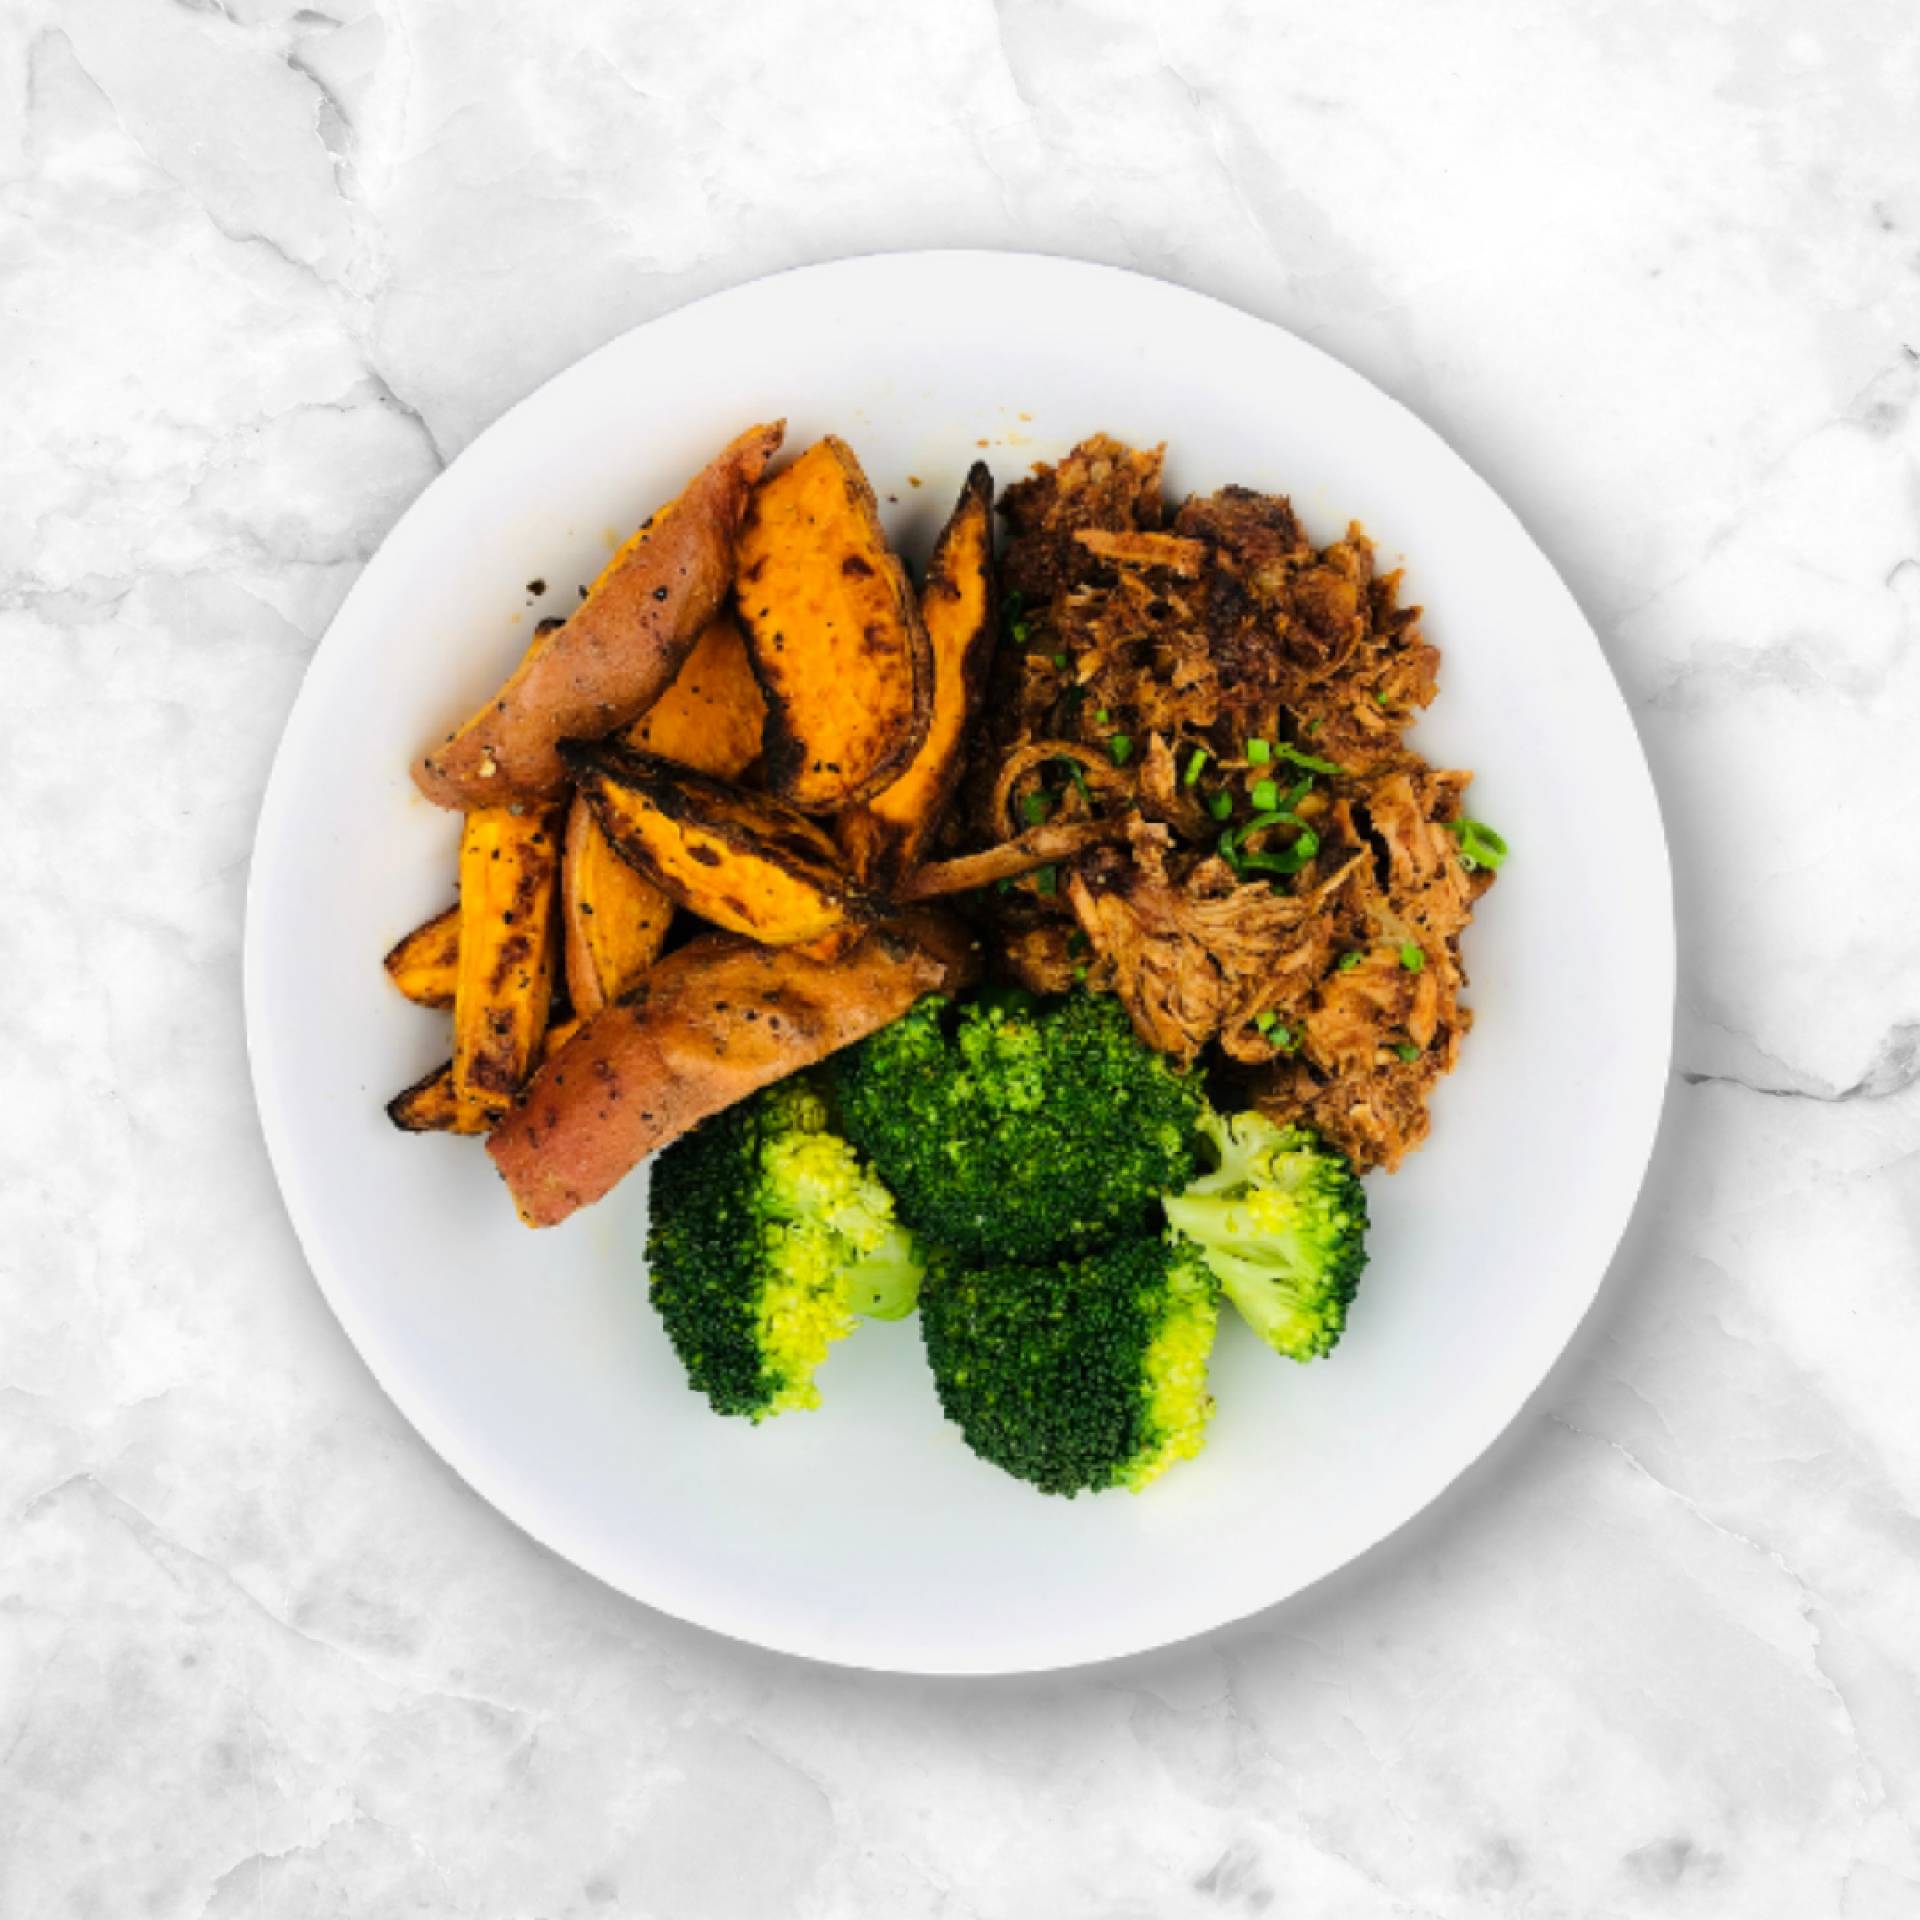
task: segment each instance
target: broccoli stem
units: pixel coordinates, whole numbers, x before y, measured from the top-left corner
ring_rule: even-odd
[[[851,1269],[846,1277],[847,1303],[853,1312],[865,1318],[890,1321],[901,1319],[913,1312],[918,1303],[925,1269],[910,1235],[899,1225],[890,1226],[883,1242]]]

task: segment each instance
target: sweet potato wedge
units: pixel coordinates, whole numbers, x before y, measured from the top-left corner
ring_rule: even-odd
[[[888,891],[918,864],[946,812],[963,771],[968,732],[982,698],[996,630],[992,543],[993,481],[985,464],[976,462],[968,474],[958,502],[937,543],[919,603],[934,662],[932,712],[926,738],[904,773],[869,801],[838,816],[834,830],[858,878]]]
[[[808,942],[878,917],[881,904],[853,881],[828,833],[791,807],[613,742],[568,743],[563,751],[578,788],[615,851],[684,908],[715,925],[776,947]]]
[[[661,698],[625,731],[624,739],[638,749],[725,780],[737,779],[760,757],[766,712],[765,703],[747,656],[744,639],[732,614],[724,610],[711,621]]]
[[[769,790],[803,811],[834,814],[890,785],[916,754],[927,731],[932,705],[933,658],[906,571],[886,547],[872,490],[849,446],[829,435],[756,489],[740,534],[736,596],[750,660],[768,705],[763,766]]]
[[[405,935],[386,955],[383,963],[396,988],[410,1001],[428,1008],[448,1008],[453,1005],[459,942],[459,911],[457,903]]]
[[[590,1016],[631,990],[660,955],[671,921],[674,906],[666,894],[614,850],[584,797],[576,794],[567,817],[562,864],[562,906],[565,977],[572,1004],[580,1014]]]
[[[414,764],[414,777],[423,794],[444,807],[467,809],[550,797],[565,784],[556,745],[564,738],[600,737],[630,723],[660,697],[725,597],[733,575],[737,537],[752,489],[784,434],[777,422],[744,432],[624,545],[568,621],[536,642],[514,674],[473,716]]]
[[[460,852],[460,935],[454,1015],[453,1088],[462,1106],[490,1119],[503,1112],[533,1069],[550,1012],[557,930],[555,913],[562,813],[558,808],[478,808],[467,815]]]
[[[589,1021],[538,1073],[521,1100],[493,1132],[487,1147],[528,1226],[552,1226],[608,1192],[641,1160],[709,1115],[896,1020],[923,994],[964,985],[978,969],[972,937],[950,919],[919,911],[875,928],[846,958],[831,966],[720,934],[703,936],[659,962],[638,994]]]

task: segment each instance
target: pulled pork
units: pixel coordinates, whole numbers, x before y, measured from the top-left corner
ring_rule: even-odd
[[[1405,729],[1434,695],[1438,657],[1360,528],[1316,550],[1285,499],[1230,487],[1165,513],[1161,457],[1099,435],[1007,491],[1009,625],[968,792],[970,845],[995,848],[1046,825],[1109,830],[1060,838],[1078,851],[989,895],[1002,968],[1041,992],[1077,985],[1118,994],[1147,1043],[1189,1061],[1203,1056],[1236,1099],[1314,1127],[1362,1168],[1395,1165],[1428,1131],[1427,1100],[1469,1025],[1458,939],[1491,875],[1467,869],[1454,833],[1469,775],[1433,769],[1403,745]]]

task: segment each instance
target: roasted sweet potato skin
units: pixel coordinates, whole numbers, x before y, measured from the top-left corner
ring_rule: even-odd
[[[415,763],[414,777],[423,794],[441,806],[464,809],[551,797],[563,787],[566,775],[556,750],[561,739],[599,737],[628,725],[660,697],[719,608],[732,581],[737,537],[754,485],[783,435],[777,423],[750,429],[735,440],[619,552],[570,619],[537,642],[512,676],[473,716]]]
[[[460,930],[454,1021],[453,1086],[462,1105],[491,1120],[505,1110],[533,1068],[549,1016],[557,943],[556,899],[562,814],[558,808],[500,808],[475,809],[466,818],[460,853]]]
[[[721,934],[703,936],[659,962],[638,994],[592,1019],[545,1065],[487,1144],[526,1224],[551,1227],[605,1194],[646,1156],[713,1113],[898,1019],[923,994],[964,985],[978,968],[972,939],[952,921],[918,911],[873,930],[848,956],[830,965]]]
[[[450,1008],[454,1001],[459,943],[459,911],[457,902],[404,936],[386,955],[383,964],[396,988],[411,1002],[429,1008]]]
[[[763,765],[768,789],[803,811],[831,814],[870,797],[891,783],[916,755],[929,725],[933,694],[931,649],[905,569],[887,548],[872,490],[850,447],[830,435],[757,487],[741,532],[736,596],[751,663],[768,704]]]
[[[830,836],[813,821],[768,796],[739,789],[614,742],[568,743],[565,753],[579,790],[615,851],[687,910],[719,927],[774,946],[807,943],[877,918],[881,904],[851,879]]]
[[[957,504],[936,545],[920,602],[933,660],[932,716],[924,742],[903,774],[864,805],[850,810],[836,820],[836,833],[859,879],[890,892],[921,860],[947,810],[963,772],[968,735],[982,699],[997,628],[992,545],[993,481],[985,463],[975,463],[967,477]]]
[[[744,774],[760,756],[766,713],[765,702],[748,660],[744,638],[732,613],[725,609],[707,625],[673,681],[657,702],[625,731],[624,738],[631,746],[721,779],[733,780]]]
[[[664,892],[613,850],[585,798],[575,795],[566,823],[562,872],[565,977],[573,1007],[584,1016],[594,1014],[632,989],[661,954],[671,922],[674,904]]]

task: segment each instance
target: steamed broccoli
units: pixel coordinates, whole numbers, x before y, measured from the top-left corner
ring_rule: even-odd
[[[1261,1338],[1283,1355],[1302,1362],[1329,1353],[1341,1337],[1347,1311],[1366,1263],[1367,1210],[1364,1193],[1348,1162],[1303,1128],[1276,1125],[1253,1111],[1226,1117],[1210,1112],[1200,1123],[1220,1163],[1164,1202],[1171,1225],[1196,1244],[1232,1302]]]
[[[1156,1198],[1183,1185],[1196,1166],[1197,1126],[1205,1104],[1199,1083],[1138,1040],[1117,1001],[1083,992],[1045,1001],[1003,992],[959,1006],[934,997],[834,1061],[834,1082],[844,1130],[897,1195],[901,1217],[918,1233],[962,1255],[1021,1262],[1050,1260],[1153,1225]]]
[[[894,1221],[891,1197],[830,1126],[819,1088],[803,1077],[773,1086],[714,1116],[662,1152],[654,1165],[648,1245],[651,1296],[691,1383],[721,1412],[754,1419],[819,1403],[812,1376],[833,1342],[851,1331],[857,1315],[895,1319],[913,1310],[923,1266],[907,1232]]]
[[[922,1302],[922,1331],[943,1410],[978,1456],[1049,1493],[1144,1486],[1176,1461],[1199,1453],[1212,1407],[1205,1371],[1218,1320],[1218,1288],[1196,1251],[1172,1235],[1133,1238],[1077,1260],[1042,1266],[994,1265],[971,1270],[943,1257],[937,1261]]]

